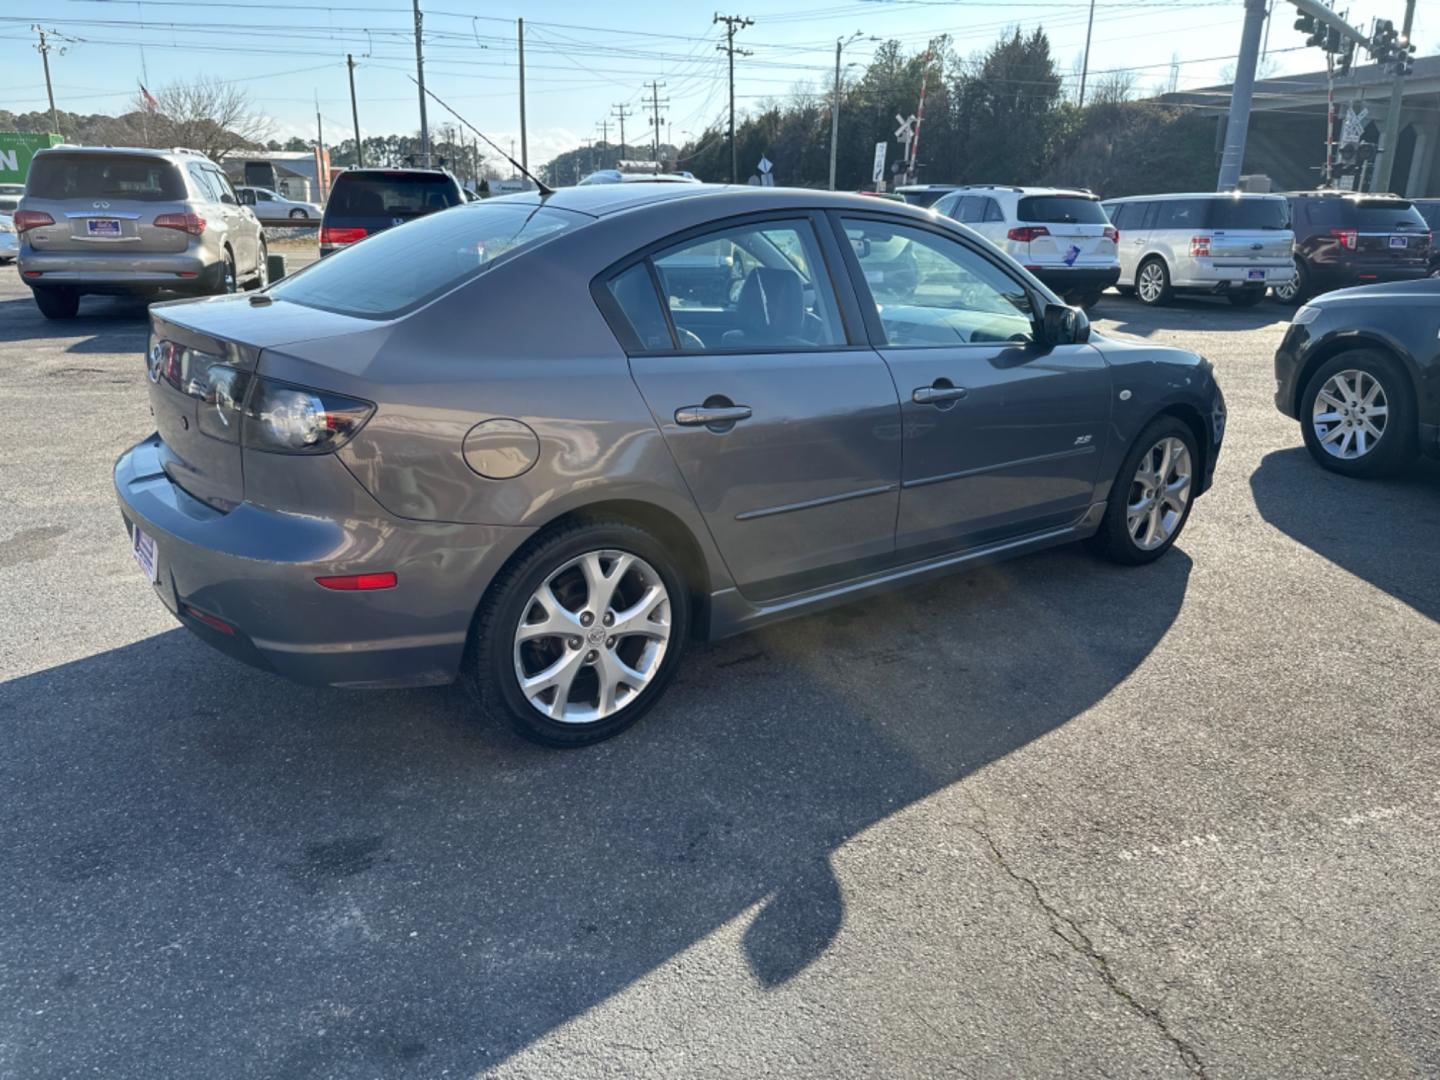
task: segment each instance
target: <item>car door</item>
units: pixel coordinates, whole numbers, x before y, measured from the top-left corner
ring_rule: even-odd
[[[888,562],[893,553],[901,451],[899,402],[884,361],[858,336],[850,342],[829,267],[840,258],[831,237],[828,258],[812,217],[790,216],[737,222],[670,243],[611,279],[611,292],[637,330],[629,346],[631,371],[741,592],[754,599],[773,597],[858,574]],[[697,282],[716,267],[725,269],[725,288]],[[651,302],[659,303],[662,321],[643,315]],[[858,325],[852,293],[844,300]]]
[[[1133,285],[1139,262],[1146,249],[1149,233],[1146,219],[1154,220],[1157,204],[1152,202],[1123,203],[1112,216],[1112,220],[1120,234],[1118,253],[1121,269],[1120,281],[1128,285]]]
[[[259,243],[262,228],[256,214],[250,207],[242,205],[227,177],[221,170],[213,166],[205,166],[230,224],[236,250],[238,273],[245,276],[258,269]]]
[[[876,215],[844,215],[840,224],[871,337],[892,371],[900,396],[905,430],[896,555],[912,557],[984,544],[1073,523],[1092,503],[1110,409],[1110,375],[1101,353],[1087,344],[1047,346],[1037,338],[1039,295],[999,258],[943,230]],[[893,292],[865,266],[870,253],[900,241],[910,244],[920,277],[909,294]]]

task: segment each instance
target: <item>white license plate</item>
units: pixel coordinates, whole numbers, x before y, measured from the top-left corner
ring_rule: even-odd
[[[1403,249],[1408,247],[1408,238],[1404,236],[1391,236],[1389,239],[1389,247],[1393,249]]]
[[[93,218],[86,221],[87,235],[94,237],[120,237],[122,233],[121,223],[119,219]]]
[[[1262,269],[1248,270],[1248,280],[1255,281],[1264,281],[1266,278],[1266,272]]]
[[[132,546],[132,553],[137,563],[152,584],[158,583],[158,561],[155,541],[136,526],[133,533]]]

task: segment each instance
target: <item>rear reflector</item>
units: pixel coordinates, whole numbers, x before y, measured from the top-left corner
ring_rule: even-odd
[[[174,229],[196,236],[202,235],[206,227],[206,222],[204,218],[192,213],[164,213],[157,216],[154,221],[155,227]]]
[[[236,632],[234,627],[215,616],[187,604],[181,604],[182,613],[225,635],[233,636]]]
[[[194,278],[198,277],[198,272],[179,271],[181,272],[176,272],[176,276],[180,278]]]
[[[23,276],[27,278],[38,278],[42,276],[43,272],[41,271],[35,271],[25,271]]]
[[[320,244],[344,245],[351,244],[363,239],[368,235],[368,229],[361,227],[322,227],[319,240]]]
[[[20,210],[14,212],[12,220],[17,233],[23,233],[33,228],[55,224],[53,217],[45,212],[29,210]]]
[[[381,572],[353,575],[318,577],[315,581],[324,588],[340,591],[364,591],[394,588],[397,584],[397,575],[393,572]]]

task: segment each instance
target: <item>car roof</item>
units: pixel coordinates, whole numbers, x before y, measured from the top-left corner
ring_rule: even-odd
[[[1314,190],[1310,191],[1296,191],[1283,193],[1286,198],[1343,198],[1355,200],[1378,201],[1412,202],[1417,201],[1391,193],[1372,193],[1337,190]]]
[[[961,185],[958,190],[972,190],[1019,194],[1023,196],[1061,196],[1092,199],[1098,198],[1087,189],[1055,187],[1010,185],[985,183]]]
[[[896,193],[911,192],[950,191],[956,189],[962,185],[947,183],[933,183],[929,184],[916,184],[902,185],[893,189]]]
[[[334,182],[349,178],[373,178],[400,175],[430,176],[439,179],[454,180],[454,175],[444,169],[432,169],[405,167],[393,168],[348,168],[338,173],[334,178]]]
[[[1277,199],[1286,197],[1281,193],[1245,192],[1178,192],[1147,195],[1136,195],[1110,198],[1102,201],[1106,204],[1121,202],[1139,202],[1178,199]]]
[[[44,148],[36,152],[35,157],[58,155],[81,154],[89,155],[102,154],[151,157],[173,161],[202,161],[214,163],[202,152],[182,147],[168,148],[138,147],[126,146],[61,144],[57,146]]]
[[[494,197],[484,203],[538,204],[597,217],[661,206],[679,200],[709,199],[717,202],[717,217],[776,209],[824,208],[840,210],[910,212],[922,219],[934,220],[930,210],[851,193],[812,189],[700,183],[689,184],[632,182],[624,184],[603,184],[560,188],[547,195],[529,191]]]

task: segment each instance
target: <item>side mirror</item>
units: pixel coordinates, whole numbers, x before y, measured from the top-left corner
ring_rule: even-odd
[[[242,190],[237,193],[240,204],[250,206],[256,205],[256,197],[254,191]]]
[[[1060,304],[1047,304],[1044,310],[1043,321],[1044,340],[1048,345],[1081,344],[1088,342],[1090,335],[1090,326],[1087,316],[1079,309]]]

